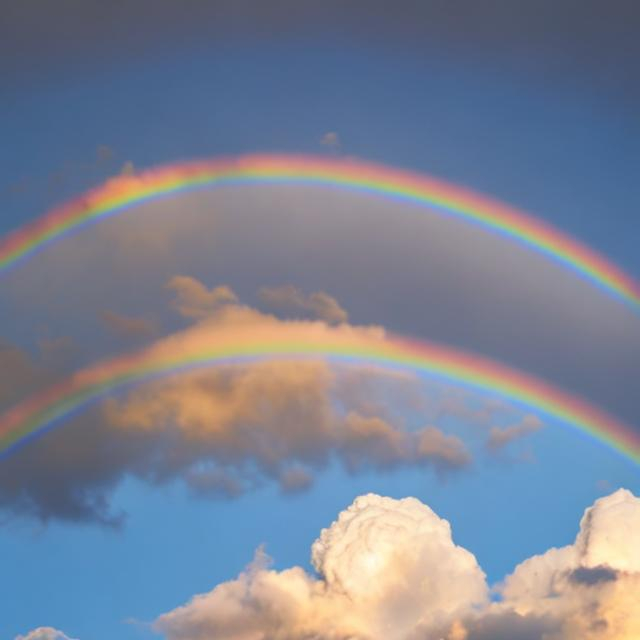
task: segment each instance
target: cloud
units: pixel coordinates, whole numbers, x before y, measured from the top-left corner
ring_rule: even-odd
[[[440,470],[448,470],[452,468],[461,468],[467,465],[471,462],[471,457],[464,444],[458,436],[444,434],[440,429],[432,426],[421,429],[418,433],[418,453],[426,459],[433,460],[436,467]]]
[[[318,578],[297,567],[279,572],[269,569],[269,558],[259,549],[253,562],[237,579],[219,585],[210,592],[196,597],[187,604],[159,617],[154,626],[170,640],[236,640],[254,638],[276,638],[283,640],[318,638],[339,640],[374,638],[393,640],[404,638],[419,624],[425,629],[439,629],[465,610],[486,603],[488,594],[484,575],[472,554],[454,544],[448,523],[414,498],[396,500],[370,494],[356,499],[328,529],[324,529],[312,547],[312,563]]]
[[[228,286],[220,286],[210,289],[194,278],[187,276],[175,276],[167,282],[167,288],[175,292],[176,296],[173,305],[174,309],[185,318],[202,319],[216,311],[221,305],[237,303],[237,296]]]
[[[576,584],[585,585],[594,585],[617,580],[618,575],[617,571],[606,566],[602,566],[593,568],[585,567],[579,567],[569,574],[569,579]]]
[[[491,428],[487,442],[487,447],[494,452],[502,449],[511,443],[538,431],[544,426],[540,418],[532,414],[528,414],[523,417],[521,421],[505,428],[493,427]]]
[[[102,164],[108,162],[113,159],[114,155],[115,155],[114,151],[110,146],[101,144],[97,146],[96,151],[96,160],[97,164]]]
[[[122,315],[109,310],[101,312],[100,317],[103,324],[112,334],[121,339],[129,340],[142,339],[152,336],[157,332],[157,328],[155,324],[149,320],[141,317],[137,317]]]
[[[44,370],[36,364],[28,353],[12,344],[0,340],[0,407],[7,406],[17,399],[20,395],[37,384],[44,376]]]
[[[126,161],[122,166],[120,170],[120,175],[125,176],[132,176],[135,174],[136,170],[133,162],[131,161]]]
[[[50,627],[40,627],[31,631],[25,635],[20,635],[16,636],[15,640],[73,640],[62,632]]]
[[[495,616],[516,614],[529,619],[547,620],[549,628],[540,640],[631,640],[640,637],[640,610],[637,605],[640,600],[640,500],[628,491],[621,489],[610,495],[597,500],[585,513],[580,524],[580,530],[574,544],[533,557],[520,564],[499,589],[503,601],[494,607]]]
[[[308,318],[320,319],[332,324],[340,324],[348,321],[348,314],[340,305],[335,298],[324,292],[317,292],[307,295],[292,285],[285,285],[276,287],[263,287],[259,293],[260,300],[271,310]]]
[[[320,142],[321,145],[327,148],[335,151],[339,151],[342,145],[340,137],[337,132],[331,131],[326,133],[321,137]]]
[[[440,475],[458,471],[471,464],[471,456],[462,441],[431,424],[421,427],[405,422],[405,409],[419,406],[422,387],[413,375],[386,372],[380,368],[353,364],[331,365],[324,359],[299,361],[288,359],[257,361],[187,371],[147,382],[105,401],[17,451],[0,465],[0,510],[46,521],[55,518],[119,526],[124,515],[111,508],[109,495],[122,479],[130,476],[155,485],[180,480],[195,496],[233,498],[272,481],[286,494],[309,488],[318,472],[334,461],[353,474],[374,470],[390,471],[406,467],[433,469]],[[168,286],[177,294],[171,305],[191,323],[185,328],[155,341],[142,351],[153,358],[173,360],[232,342],[270,343],[274,341],[325,340],[369,343],[385,340],[383,328],[300,320],[283,320],[239,303],[236,295],[229,287],[208,288],[194,278],[173,277]]]
[[[599,500],[585,512],[575,544],[527,559],[496,589],[500,599],[491,602],[484,574],[472,553],[454,544],[449,524],[413,497],[397,500],[370,494],[356,499],[312,545],[311,556],[314,575],[299,567],[274,572],[263,549],[259,549],[252,564],[234,580],[226,582],[159,617],[153,626],[169,640],[233,640],[318,638],[340,640],[636,640],[640,635],[640,561],[640,500],[627,491],[621,490]]]

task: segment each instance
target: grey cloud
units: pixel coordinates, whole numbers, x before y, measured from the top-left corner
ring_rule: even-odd
[[[570,573],[569,578],[573,583],[588,586],[596,585],[617,580],[618,575],[618,571],[606,566],[599,566],[597,567],[578,567]]]
[[[409,429],[401,418],[404,397],[417,397],[419,387],[412,376],[354,364],[333,367],[323,360],[301,362],[284,360],[225,366],[183,373],[143,384],[119,397],[112,397],[14,452],[0,463],[0,510],[6,514],[33,517],[45,522],[54,519],[94,522],[110,527],[120,527],[125,516],[110,504],[111,491],[128,475],[156,485],[181,480],[194,496],[232,498],[273,481],[286,493],[295,493],[311,486],[315,474],[335,459],[351,474],[373,469],[392,470],[404,467],[433,468],[440,474],[458,471],[471,464],[471,455],[461,440],[432,426],[417,431]],[[177,293],[173,306],[193,324],[146,347],[164,353],[180,353],[191,344],[199,345],[213,333],[224,336],[249,335],[268,330],[289,337],[291,330],[356,335],[381,334],[381,329],[341,324],[335,328],[320,322],[282,321],[239,303],[233,290],[222,286],[209,289],[194,278],[172,278],[171,287]],[[14,348],[4,351],[14,370],[21,364],[29,381],[34,374],[26,356]]]
[[[560,631],[561,623],[550,617],[531,615],[520,615],[512,610],[501,613],[487,614],[474,621],[470,622],[463,640],[546,640]]]

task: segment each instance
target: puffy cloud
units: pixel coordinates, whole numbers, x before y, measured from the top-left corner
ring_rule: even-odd
[[[104,325],[111,333],[120,338],[125,339],[140,339],[147,338],[154,335],[157,330],[155,324],[146,318],[129,316],[118,314],[111,311],[107,310],[101,313],[100,317]]]
[[[14,640],[73,640],[62,632],[50,627],[40,627],[31,631],[25,635],[18,635]]]
[[[502,599],[490,612],[496,625],[504,623],[505,628],[516,615],[527,624],[545,628],[543,633],[531,637],[542,640],[634,640],[640,637],[640,510],[640,500],[628,491],[622,489],[599,500],[585,512],[580,524],[580,530],[574,544],[533,557],[520,564],[499,589]],[[481,629],[486,621],[471,623],[470,629]],[[472,631],[468,639],[485,638],[477,631]]]
[[[263,287],[260,291],[260,298],[262,302],[274,311],[289,314],[300,315],[304,317],[320,319],[332,324],[348,322],[348,314],[340,305],[335,298],[324,292],[317,292],[306,295],[296,287],[292,285],[284,285],[276,287]]]
[[[527,559],[498,588],[499,600],[491,602],[484,574],[472,554],[454,544],[449,524],[413,497],[397,500],[370,494],[356,499],[312,545],[311,558],[315,575],[297,567],[277,572],[269,568],[269,559],[260,548],[252,564],[234,580],[222,584],[156,619],[155,628],[170,640],[206,640],[212,636],[221,640],[299,640],[303,638],[338,640],[634,640],[640,637],[640,499],[621,489],[586,509],[575,544]]]
[[[312,564],[319,577],[314,577],[298,566],[278,573],[269,569],[264,552],[259,550],[253,563],[236,579],[218,586],[210,592],[196,597],[188,604],[162,616],[155,622],[155,628],[170,640],[204,640],[213,637],[224,640],[324,638],[338,640],[374,638],[401,640],[417,629],[425,633],[432,633],[448,625],[462,612],[486,603],[488,594],[485,578],[473,555],[453,542],[449,524],[416,499],[395,500],[370,494],[356,499],[328,529],[324,529],[312,547]]]
[[[521,421],[505,428],[493,427],[491,428],[487,442],[487,447],[493,451],[497,451],[512,443],[540,430],[544,425],[538,416],[532,414],[528,414],[523,417]]]
[[[288,360],[243,362],[188,371],[147,382],[122,395],[113,397],[14,453],[0,465],[0,508],[10,513],[33,516],[45,521],[55,518],[98,522],[107,525],[120,525],[123,515],[110,509],[109,494],[126,475],[154,484],[180,480],[197,496],[231,498],[273,481],[287,494],[310,487],[317,472],[336,460],[351,474],[373,469],[390,470],[408,466],[435,469],[439,474],[459,470],[472,461],[462,441],[431,424],[419,430],[404,421],[407,397],[418,406],[422,387],[412,375],[392,373],[363,365],[331,365],[325,360]],[[175,309],[193,321],[188,327],[151,343],[143,352],[160,360],[173,359],[241,340],[256,343],[312,339],[370,343],[385,338],[383,329],[342,324],[335,326],[319,321],[285,321],[238,303],[235,293],[226,287],[209,288],[193,278],[179,277],[171,279]]]

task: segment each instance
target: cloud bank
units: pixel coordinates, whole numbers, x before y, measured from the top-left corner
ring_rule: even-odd
[[[406,411],[420,409],[426,402],[417,378],[410,374],[391,372],[367,365],[333,365],[321,358],[310,361],[260,361],[187,371],[149,382],[113,397],[17,451],[0,465],[0,509],[10,516],[29,516],[45,521],[57,519],[119,525],[124,517],[109,504],[112,490],[127,476],[157,485],[179,480],[194,496],[232,498],[273,481],[285,494],[308,489],[317,473],[335,462],[350,473],[411,468],[430,469],[440,476],[469,467],[473,459],[463,440],[427,421],[419,425],[407,424]],[[326,320],[283,320],[240,303],[235,292],[225,286],[209,288],[194,278],[176,275],[167,283],[174,296],[171,305],[187,326],[153,342],[144,352],[168,360],[231,340],[263,341],[337,337],[385,340],[382,328],[346,324],[333,325]],[[34,375],[24,353],[6,348],[0,356],[30,380]],[[128,335],[143,327],[137,320],[119,320],[114,323]],[[4,384],[10,393],[17,377],[13,376]],[[320,293],[308,297],[301,293],[302,300],[319,299]]]
[[[238,577],[192,599],[188,603],[158,617],[153,628],[170,640],[299,640],[303,638],[343,640],[638,640],[640,629],[640,500],[624,489],[598,500],[585,512],[575,544],[527,559],[495,589],[498,600],[492,602],[485,576],[472,553],[454,544],[449,523],[413,497],[397,500],[371,494],[357,498],[312,545],[311,559],[315,575],[298,566],[278,572],[269,568],[269,559],[261,548],[250,565]]]

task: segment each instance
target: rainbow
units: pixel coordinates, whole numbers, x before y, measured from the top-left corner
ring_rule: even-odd
[[[600,254],[541,220],[492,199],[427,176],[358,161],[294,155],[248,155],[236,157],[181,163],[155,168],[136,175],[117,177],[53,210],[0,240],[0,273],[54,241],[83,226],[123,211],[139,203],[192,189],[228,185],[265,184],[303,184],[346,189],[421,205],[474,223],[524,244],[554,259],[602,289],[631,304],[635,309],[640,310],[640,284]]]
[[[151,349],[104,361],[83,370],[18,404],[0,417],[0,457],[8,456],[19,447],[64,421],[73,413],[113,392],[133,384],[198,368],[266,359],[292,359],[305,358],[354,362],[394,368],[407,368],[481,391],[488,391],[555,418],[587,434],[633,461],[640,464],[640,433],[602,410],[539,379],[476,355],[436,344],[399,337],[361,336],[352,332],[323,330],[312,334],[298,331],[293,327],[285,339],[258,333],[253,341],[245,335],[232,338],[227,335],[203,341],[199,340],[197,345],[163,350]]]

